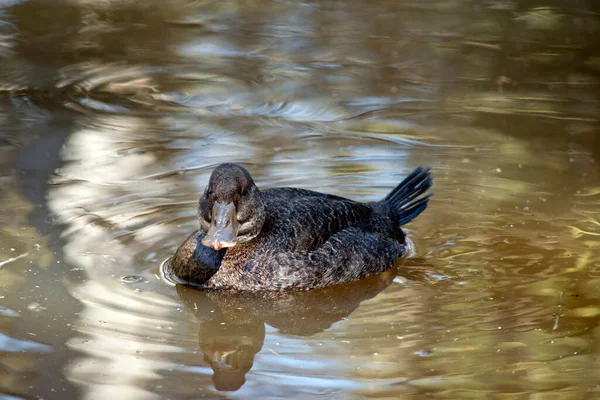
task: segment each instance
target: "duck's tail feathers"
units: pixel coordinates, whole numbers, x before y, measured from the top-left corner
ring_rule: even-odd
[[[432,194],[428,194],[422,197],[432,185],[432,179],[429,168],[418,167],[408,176],[394,189],[387,195],[383,201],[388,204],[399,225],[403,225],[411,221],[427,208],[428,201]]]

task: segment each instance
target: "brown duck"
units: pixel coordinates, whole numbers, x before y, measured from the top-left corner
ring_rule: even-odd
[[[177,250],[169,263],[167,272],[179,282],[209,289],[262,290],[312,289],[348,282],[383,272],[393,266],[398,257],[406,253],[407,245],[401,226],[411,221],[425,209],[431,194],[425,194],[432,182],[429,169],[417,168],[381,201],[362,203],[341,197],[297,188],[274,188],[262,191],[258,189],[248,171],[239,165],[229,163],[220,165],[213,171],[206,189],[199,201],[198,209],[200,229],[191,234]]]

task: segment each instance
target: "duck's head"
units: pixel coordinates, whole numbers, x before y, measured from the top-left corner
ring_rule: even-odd
[[[226,247],[231,247],[239,243],[250,241],[260,233],[265,220],[265,213],[260,192],[247,170],[237,164],[220,164],[212,173],[207,187],[199,201],[198,211],[201,228],[205,233],[202,244],[217,250]]]

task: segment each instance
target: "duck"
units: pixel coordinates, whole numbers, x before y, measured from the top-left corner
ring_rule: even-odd
[[[408,252],[409,246],[402,226],[410,222],[426,209],[431,195],[432,178],[429,168],[417,167],[385,197],[378,201],[360,202],[334,195],[298,188],[282,187],[259,190],[248,170],[238,164],[224,163],[214,169],[198,202],[199,229],[191,233],[178,248],[167,264],[167,272],[175,283],[211,290],[262,291],[311,290],[354,281],[383,272],[393,267],[398,259]]]

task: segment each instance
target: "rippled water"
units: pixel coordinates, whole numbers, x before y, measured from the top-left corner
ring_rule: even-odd
[[[191,2],[33,1],[4,1],[0,6],[0,394],[5,398],[84,399],[209,398],[432,398],[589,399],[600,397],[600,170],[600,88],[600,8],[593,2],[473,1],[321,2]],[[433,166],[435,194],[428,210],[407,227],[415,248],[413,256],[385,274],[348,285],[312,292],[255,295],[207,292],[169,285],[160,275],[160,266],[197,224],[194,206],[214,166],[227,160],[241,163],[249,169],[260,187],[297,186],[367,201],[381,198],[416,165]]]

